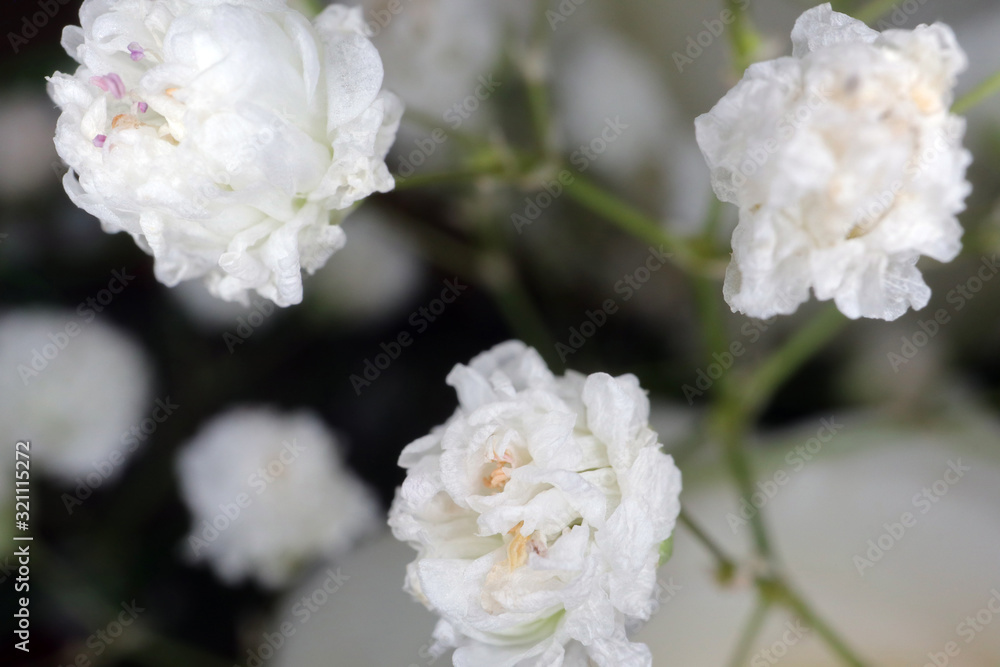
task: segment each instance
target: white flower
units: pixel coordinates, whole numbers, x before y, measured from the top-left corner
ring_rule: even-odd
[[[31,441],[32,467],[52,475],[69,485],[83,479],[92,490],[121,473],[122,465],[147,438],[139,440],[130,432],[145,420],[154,406],[149,403],[151,375],[150,365],[145,353],[131,338],[100,321],[90,321],[71,310],[12,311],[0,319],[0,430],[11,438]]]
[[[402,109],[394,95],[381,90],[383,64],[366,36],[360,11],[331,5],[311,23],[280,0],[85,0],[80,11],[82,27],[66,27],[62,45],[81,65],[73,76],[56,72],[50,79],[50,94],[63,111],[54,137],[58,152],[71,168],[63,183],[72,201],[100,219],[106,232],[127,231],[154,258],[157,278],[169,286],[203,276],[215,296],[245,302],[250,289],[284,307],[302,300],[301,269],[313,273],[346,241],[338,223],[350,207],[373,192],[390,190],[394,185],[383,159],[395,135]]]
[[[221,579],[231,583],[253,576],[264,586],[279,587],[288,581],[303,565],[320,556],[335,557],[347,551],[365,532],[380,524],[378,504],[369,490],[342,465],[335,438],[318,418],[305,412],[284,415],[267,408],[236,408],[218,416],[203,427],[178,455],[177,468],[182,496],[192,514],[192,528],[186,542],[192,559],[208,561]]]
[[[435,631],[436,651],[455,646],[454,665],[470,667],[585,665],[588,658],[600,666],[651,665],[648,648],[628,640],[625,628],[650,617],[661,543],[671,536],[679,509],[680,475],[671,458],[661,452],[656,433],[648,428],[649,402],[634,376],[582,375],[572,372],[555,378],[534,350],[511,340],[452,370],[447,381],[458,393],[460,407],[448,422],[404,449],[399,463],[409,471],[389,513],[394,535],[416,547],[419,556],[408,568],[406,589],[442,617]]]
[[[941,24],[879,33],[823,4],[802,14],[792,31],[793,55],[750,66],[741,82],[708,113],[696,119],[697,138],[712,172],[713,189],[721,200],[739,205],[740,222],[733,235],[733,255],[724,286],[725,297],[732,309],[760,319],[794,312],[813,290],[819,300],[833,299],[845,316],[893,319],[926,305],[931,294],[915,264],[921,255],[948,262],[959,253],[962,230],[956,218],[970,189],[963,176],[972,156],[961,147],[965,121],[949,113],[956,75],[966,67],[966,58],[949,26]]]

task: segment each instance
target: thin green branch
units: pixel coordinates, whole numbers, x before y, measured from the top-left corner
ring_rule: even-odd
[[[717,277],[723,275],[724,267],[721,263],[702,256],[694,250],[687,241],[673,235],[663,228],[660,222],[637,209],[617,196],[610,193],[582,175],[574,174],[573,180],[565,187],[566,193],[579,204],[615,224],[624,231],[645,243],[655,246],[662,246],[665,252],[673,255],[672,260],[678,266],[694,274]]]
[[[771,606],[770,602],[765,596],[761,595],[752,611],[736,645],[730,663],[731,667],[742,667],[747,664],[753,645],[763,626]]]
[[[745,445],[746,433],[748,429],[747,415],[742,409],[735,394],[727,392],[723,396],[717,415],[718,435],[721,441],[726,462],[730,472],[737,485],[739,495],[748,501],[756,491],[755,484],[757,479]],[[763,512],[759,511],[749,519],[756,552],[770,567],[776,566],[775,557],[765,522]]]
[[[407,190],[435,186],[449,186],[466,184],[483,178],[500,177],[506,173],[505,167],[498,165],[489,165],[481,167],[472,167],[421,174],[415,174],[408,177],[395,176],[395,190]]]
[[[721,547],[686,511],[682,509],[678,519],[710,553],[717,562],[720,578],[727,581],[736,570],[736,562],[729,557]]]
[[[957,100],[952,107],[952,112],[956,114],[962,114],[967,112],[979,104],[995,94],[1000,93],[1000,70]]]
[[[789,584],[782,580],[775,582],[779,594],[783,603],[801,618],[803,622],[812,627],[843,662],[851,667],[866,667],[866,663],[852,650],[837,632],[832,629]]]
[[[749,414],[755,414],[769,403],[775,392],[813,356],[840,332],[848,320],[832,305],[828,305],[805,326],[797,330],[792,337],[757,368],[743,392],[743,402]]]
[[[746,10],[749,4],[746,0],[726,0],[726,7],[735,17],[729,30],[730,42],[733,54],[733,66],[737,77],[741,77],[748,66],[755,61],[757,52],[761,43],[761,38],[751,22]]]

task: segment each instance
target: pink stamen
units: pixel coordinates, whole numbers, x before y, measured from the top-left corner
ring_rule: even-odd
[[[131,60],[136,61],[141,60],[144,56],[144,49],[136,42],[131,42],[127,47],[130,54]]]
[[[90,78],[90,82],[105,91],[110,93],[117,99],[121,99],[124,95],[126,91],[125,85],[120,76],[114,73],[110,73],[104,76],[94,76]]]
[[[102,148],[107,138],[105,134],[97,134],[93,140],[93,144],[95,147]]]
[[[148,104],[145,102],[138,102],[137,104],[137,108],[140,114],[141,113],[146,113],[148,109]]]

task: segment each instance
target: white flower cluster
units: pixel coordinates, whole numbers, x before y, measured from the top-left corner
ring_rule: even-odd
[[[629,641],[625,629],[651,616],[661,544],[671,536],[679,510],[680,474],[671,457],[662,453],[657,435],[648,427],[649,401],[634,376],[612,377],[606,374],[553,376],[535,350],[512,340],[454,368],[447,381],[458,392],[459,408],[447,423],[407,446],[399,463],[409,471],[389,514],[394,535],[418,549],[418,558],[408,566],[406,588],[441,618],[435,631],[435,651],[457,646],[453,663],[460,667],[587,665],[589,660],[606,667],[651,665],[651,656],[646,646]]]
[[[302,301],[301,271],[315,272],[346,241],[338,222],[355,203],[374,192],[391,190],[394,182],[383,160],[394,139],[403,108],[395,96],[382,90],[383,69],[379,54],[368,38],[360,9],[328,6],[312,23],[281,0],[85,0],[80,10],[81,27],[68,26],[63,33],[63,46],[81,65],[72,76],[57,72],[50,78],[49,93],[62,110],[54,138],[58,154],[71,166],[63,184],[73,202],[99,218],[106,232],[127,231],[140,247],[154,256],[156,277],[169,286],[202,276],[215,296],[246,303],[250,289],[284,307]]]
[[[833,299],[845,316],[893,319],[926,305],[931,294],[915,264],[921,255],[948,262],[960,252],[961,228],[956,218],[970,189],[964,174],[972,156],[961,147],[965,121],[949,113],[956,76],[966,67],[966,57],[949,26],[940,24],[880,33],[824,4],[803,13],[792,30],[793,56],[751,65],[742,80],[708,113],[696,119],[697,138],[711,171],[713,188],[720,199],[738,205],[740,220],[732,239],[733,255],[724,286],[725,297],[732,309],[760,319],[794,312],[813,293],[821,300]]]
[[[220,578],[231,583],[253,576],[264,586],[278,587],[284,584],[311,560],[321,556],[335,557],[347,551],[364,533],[381,524],[377,502],[365,485],[345,469],[338,456],[336,440],[319,419],[308,413],[281,414],[266,408],[235,408],[213,419],[184,448],[176,461],[182,495],[192,514],[192,529],[186,543],[193,561],[208,560]]]

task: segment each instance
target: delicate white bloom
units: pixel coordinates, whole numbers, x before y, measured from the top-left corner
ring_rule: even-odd
[[[307,412],[282,414],[267,408],[236,408],[216,417],[201,429],[178,455],[177,468],[182,496],[192,514],[192,528],[187,540],[188,553],[195,561],[208,561],[222,580],[232,583],[252,576],[265,586],[277,587],[287,582],[303,565],[320,556],[335,557],[346,552],[366,532],[381,524],[378,505],[372,493],[341,462],[336,439],[318,418]]]
[[[86,318],[71,310],[13,311],[0,318],[0,428],[10,439],[31,440],[32,468],[55,476],[68,484],[95,473],[104,481],[118,475],[127,459],[142,442],[130,430],[140,426],[154,406],[150,404],[151,369],[145,352],[129,337],[101,321]]]
[[[949,113],[956,76],[967,63],[950,27],[942,24],[879,33],[824,4],[802,14],[792,31],[793,55],[751,66],[741,82],[696,123],[698,141],[712,172],[712,183],[718,198],[739,206],[740,221],[733,235],[733,256],[723,291],[732,309],[760,319],[794,312],[809,296],[810,287],[821,301],[832,299],[846,316],[893,319],[926,305],[931,294],[915,264],[921,255],[948,262],[959,253],[962,230],[956,218],[971,188],[963,176],[972,156],[961,147],[965,121]]]
[[[461,667],[586,665],[588,658],[600,666],[651,665],[649,649],[626,638],[626,629],[651,615],[661,543],[671,536],[679,509],[680,475],[671,458],[661,452],[656,433],[648,428],[649,402],[634,376],[612,377],[606,374],[553,376],[535,350],[511,340],[452,370],[447,382],[457,390],[460,407],[447,423],[405,448],[399,462],[409,473],[393,504],[389,522],[397,538],[416,547],[419,556],[408,568],[406,588],[441,618],[435,631],[435,651],[455,646],[454,664]]]
[[[214,295],[245,303],[250,289],[284,307],[302,299],[301,270],[316,271],[346,241],[338,222],[353,204],[374,192],[394,187],[383,159],[394,138],[402,110],[397,98],[382,89],[382,62],[366,35],[360,10],[333,5],[311,22],[279,0],[85,0],[80,11],[82,27],[66,27],[62,45],[81,64],[73,76],[57,72],[50,79],[49,93],[62,109],[55,136],[56,149],[71,168],[63,183],[72,201],[100,219],[106,232],[127,231],[154,258],[157,278],[171,287],[184,280],[203,277]]]

